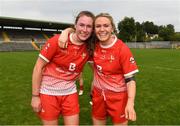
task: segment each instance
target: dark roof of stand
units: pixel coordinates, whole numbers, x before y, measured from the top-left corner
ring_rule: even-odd
[[[0,26],[5,27],[3,26],[14,27],[30,28],[35,28],[50,29],[55,29],[62,30],[68,27],[70,27],[74,24],[59,22],[48,21],[38,20],[27,19],[19,18],[5,17],[1,17],[0,15]]]

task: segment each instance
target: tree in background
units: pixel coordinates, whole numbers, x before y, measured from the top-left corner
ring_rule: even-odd
[[[166,25],[168,26],[160,26],[156,25],[152,22],[148,21],[144,22],[141,24],[139,22],[135,22],[134,18],[132,17],[126,17],[118,23],[118,38],[122,39],[125,42],[129,42],[134,41],[138,42],[151,41],[153,40],[158,41],[162,41],[162,40],[166,41],[175,40],[179,40],[179,34],[175,34],[174,26],[171,24]]]
[[[180,32],[176,32],[178,33],[175,33],[172,40],[175,41],[180,41]]]
[[[153,24],[155,23],[147,21],[142,23],[144,31],[149,35],[154,34],[158,34],[158,26],[156,25]]]
[[[146,35],[145,40],[146,41],[152,41],[150,40],[154,37],[153,36],[158,34],[158,26],[156,25],[153,24],[155,23],[147,21],[142,23],[143,29],[144,30]]]
[[[174,26],[170,24],[166,25],[168,26],[160,26],[159,29],[159,37],[162,37],[164,41],[167,41],[172,40],[175,34]]]
[[[118,34],[118,38],[122,39],[124,42],[134,41],[135,39],[136,33],[136,29],[135,22],[134,18],[130,17],[132,18],[127,17],[126,16],[123,20],[118,23],[118,28],[119,32]]]
[[[145,40],[145,32],[142,25],[138,22],[136,22],[136,42],[144,42]]]

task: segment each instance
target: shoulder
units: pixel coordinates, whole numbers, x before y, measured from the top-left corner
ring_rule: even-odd
[[[120,38],[119,40],[118,38],[116,47],[120,48],[122,51],[127,50],[129,50],[129,48]]]
[[[61,34],[56,34],[50,38],[50,40],[57,41],[59,39],[60,35]]]
[[[55,35],[48,39],[47,42],[48,43],[52,45],[57,45],[58,44],[58,40],[60,36],[60,34],[55,34]]]
[[[121,39],[117,39],[116,45],[117,44],[118,46],[122,46],[121,47],[125,45],[125,44]]]

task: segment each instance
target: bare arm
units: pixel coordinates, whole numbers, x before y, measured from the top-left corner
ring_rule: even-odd
[[[38,58],[33,71],[32,80],[32,96],[31,105],[33,109],[35,112],[39,112],[41,109],[41,102],[39,97],[40,85],[41,85],[42,73],[44,66],[48,63],[43,60],[44,59]]]
[[[61,35],[58,40],[58,44],[60,48],[67,48],[67,44],[69,44],[67,42],[68,38],[68,34],[74,32],[74,29],[72,28],[66,28],[66,29],[62,31]]]
[[[127,84],[128,98],[127,104],[125,110],[125,117],[129,120],[135,121],[136,119],[136,113],[134,107],[134,103],[136,92],[136,82],[133,80],[129,81]]]

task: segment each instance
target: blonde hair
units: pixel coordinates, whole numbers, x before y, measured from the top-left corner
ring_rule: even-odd
[[[95,22],[97,18],[101,17],[105,17],[109,19],[111,23],[113,30],[114,33],[118,32],[116,30],[116,29],[113,18],[112,17],[109,13],[101,13],[97,15],[96,14],[95,20]]]

